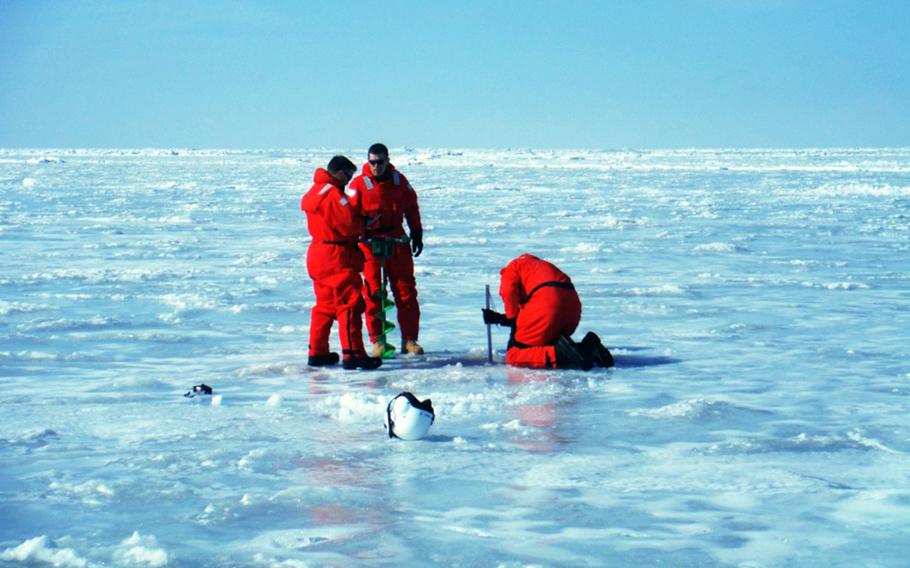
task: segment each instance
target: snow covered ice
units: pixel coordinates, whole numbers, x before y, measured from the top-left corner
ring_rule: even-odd
[[[427,247],[416,263],[426,358],[398,358],[372,373],[306,368],[307,325],[314,294],[303,263],[308,236],[298,202],[313,174],[335,151],[57,150],[0,150],[0,564],[72,566],[590,566],[607,565],[766,566],[906,566],[910,535],[910,150],[580,151],[393,149],[392,158],[419,191]],[[585,308],[578,336],[595,329],[617,358],[613,370],[553,372],[510,369],[501,364],[507,334],[494,329],[497,365],[486,365],[486,335],[481,320],[485,283],[497,289],[499,268],[524,251],[553,261],[573,278]],[[404,389],[433,401],[437,420],[423,442],[390,441],[382,428],[385,403]],[[200,382],[214,386],[216,397],[182,395]],[[359,160],[364,150],[338,149]]]

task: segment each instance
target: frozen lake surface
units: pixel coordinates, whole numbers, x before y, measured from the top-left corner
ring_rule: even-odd
[[[427,247],[416,263],[426,358],[400,358],[371,373],[306,368],[307,324],[314,295],[303,264],[308,238],[298,199],[334,151],[230,151],[0,150],[0,565],[111,566],[648,566],[907,566],[910,539],[910,150],[622,151],[476,151],[393,149],[392,161],[410,178],[420,197]],[[616,368],[585,373],[507,369],[501,362],[507,334],[494,329],[498,363],[487,366],[485,330],[480,318],[485,283],[498,287],[498,269],[524,251],[552,260],[573,278],[584,305],[580,334],[595,329],[617,358]],[[428,439],[416,443],[387,439],[382,426],[385,403],[403,389],[432,400],[438,415]],[[204,381],[220,396],[185,399],[183,393]]]

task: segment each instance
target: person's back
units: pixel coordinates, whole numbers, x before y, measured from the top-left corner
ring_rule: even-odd
[[[555,265],[549,262],[530,254],[524,254],[514,259],[501,270],[500,295],[503,299],[507,318],[515,318],[518,314],[519,308],[525,305],[531,297],[545,287],[553,286],[568,289],[573,289],[571,279]]]
[[[326,169],[318,168],[314,174],[314,184],[301,200],[301,209],[305,212],[307,219],[307,229],[312,238],[311,245],[313,253],[307,255],[307,266],[309,275],[314,278],[343,269],[349,269],[359,273],[363,267],[363,257],[357,250],[358,241],[364,230],[364,224],[360,209],[355,198],[356,192],[344,189],[339,183]]]
[[[329,337],[334,321],[339,322],[339,335],[343,356],[342,364],[345,369],[373,369],[381,365],[381,360],[367,356],[363,345],[362,330],[363,301],[361,295],[362,283],[360,272],[363,268],[363,257],[358,247],[359,238],[363,235],[364,224],[355,191],[343,189],[353,176],[356,166],[343,156],[334,156],[325,169],[319,168],[314,175],[314,184],[301,200],[301,208],[307,215],[307,229],[312,238],[306,254],[307,270],[313,281],[316,303],[311,310],[308,355],[308,365],[313,366],[335,365],[341,357],[329,349]]]
[[[595,333],[588,333],[580,344],[574,343],[570,337],[579,324],[582,310],[581,302],[569,277],[554,264],[530,254],[523,254],[509,262],[501,271],[500,293],[506,314],[499,314],[490,310],[484,310],[484,323],[504,325],[512,328],[506,355],[506,363],[513,366],[537,368],[573,368],[590,369],[593,365],[608,366],[613,364],[612,358]]]

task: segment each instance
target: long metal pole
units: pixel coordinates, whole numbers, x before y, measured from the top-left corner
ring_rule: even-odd
[[[492,338],[491,331],[491,324],[486,324],[487,332],[488,361],[488,362],[493,364]],[[491,306],[490,286],[488,284],[485,286],[486,308],[489,310]]]

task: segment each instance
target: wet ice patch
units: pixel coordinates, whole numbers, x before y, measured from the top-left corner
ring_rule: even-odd
[[[599,243],[579,243],[570,247],[564,247],[560,249],[561,253],[585,257],[595,255],[599,253],[603,249],[603,245]]]
[[[237,266],[259,266],[273,263],[278,259],[278,255],[273,252],[264,251],[245,255],[232,262],[232,265]]]
[[[303,369],[301,366],[289,363],[272,363],[268,364],[255,365],[237,370],[237,378],[262,377],[273,377],[277,376],[299,374]]]
[[[483,237],[461,236],[448,236],[444,237],[440,236],[430,236],[425,239],[425,244],[430,245],[485,245],[488,243],[488,239]]]
[[[711,243],[701,244],[693,248],[694,252],[728,253],[736,252],[739,250],[737,246],[731,243],[719,242],[715,242]]]
[[[843,524],[852,525],[859,523],[877,526],[892,526],[901,527],[906,526],[907,512],[907,492],[903,489],[874,489],[857,491],[850,495],[847,495],[834,506],[833,517]]]
[[[853,183],[828,183],[815,188],[807,193],[819,196],[862,196],[885,197],[905,197],[910,196],[910,186],[897,186],[889,184]]]
[[[610,214],[595,219],[594,225],[602,228],[613,229],[625,229],[631,227],[646,226],[650,221],[646,218],[618,218]]]
[[[184,225],[193,223],[192,217],[188,214],[175,214],[156,217],[147,217],[137,221],[141,223],[142,222],[161,225]]]
[[[246,471],[253,471],[256,464],[264,457],[268,455],[268,450],[261,448],[257,448],[250,451],[244,456],[238,460],[236,464],[239,469]],[[211,513],[211,511],[206,510],[207,513]]]
[[[874,438],[870,438],[857,431],[851,431],[847,433],[847,437],[850,441],[855,443],[862,447],[890,453],[898,453],[893,450]]]
[[[18,329],[25,332],[44,331],[49,331],[53,332],[97,330],[113,328],[122,326],[122,323],[112,318],[97,315],[83,320],[70,320],[66,319],[50,320],[39,320],[17,326]]]
[[[307,336],[310,327],[303,325],[299,326],[289,325],[276,326],[270,323],[267,327],[267,332],[285,335],[290,335]]]
[[[839,290],[849,291],[852,290],[868,289],[871,287],[865,283],[857,282],[825,282],[821,283],[806,281],[802,282],[802,286],[808,288],[820,288],[834,291]]]
[[[47,306],[33,304],[29,304],[17,302],[11,302],[0,300],[0,316],[6,316],[10,315],[28,313],[37,311],[47,309]]]
[[[877,451],[887,453],[896,453],[892,449],[884,445],[881,441],[866,436],[857,431],[850,431],[840,435],[812,435],[803,433],[787,438],[749,439],[713,444],[708,447],[708,452],[725,453],[736,453],[755,454],[777,452],[811,453],[818,452],[836,452],[853,450],[866,451]]]
[[[249,553],[252,563],[273,568],[307,568],[315,564],[324,565],[343,565],[351,562],[350,557],[322,549],[324,545],[340,541],[347,541],[355,536],[360,529],[356,527],[328,527],[319,527],[270,531],[261,534],[238,548],[243,551]]]
[[[0,351],[0,360],[5,359],[16,361],[48,361],[63,362],[92,360],[91,356],[87,354],[78,352],[72,353],[58,353],[32,350],[15,352],[5,351]]]
[[[283,531],[275,531],[260,537],[268,539],[269,544],[282,549],[298,549],[305,548],[325,542],[332,539],[330,537],[318,535],[308,531],[302,530],[287,530]],[[330,530],[326,534],[338,532]]]
[[[672,284],[666,284],[662,285],[649,287],[637,287],[628,289],[626,294],[633,296],[672,296],[683,295],[687,293],[687,289],[683,286]]]
[[[441,399],[437,398],[433,399],[434,408],[437,408],[437,414],[461,418],[488,413],[503,406],[504,400],[504,395],[494,392],[480,392],[476,393],[465,393],[453,399]]]
[[[266,276],[257,276],[252,279],[254,283],[265,288],[274,288],[278,286],[279,282],[277,278],[270,276]]]
[[[56,164],[62,163],[65,161],[59,157],[46,155],[44,156],[36,157],[28,159],[27,162],[29,164],[49,164],[53,163]]]
[[[59,438],[59,434],[55,431],[46,427],[45,429],[31,429],[16,435],[11,436],[8,438],[0,438],[0,444],[5,444],[11,446],[21,446],[31,448],[43,447]]]
[[[113,554],[113,559],[118,565],[129,566],[145,566],[154,567],[167,566],[169,559],[167,551],[160,547],[154,535],[142,535],[136,530],[131,536],[123,540],[116,548]]]
[[[22,275],[19,279],[24,283],[50,282],[58,284],[62,281],[72,280],[81,281],[91,284],[142,283],[167,279],[180,279],[189,278],[199,271],[191,267],[182,272],[166,269],[138,268],[112,269],[95,268],[81,269],[70,268],[53,270]]]
[[[89,480],[82,483],[72,483],[53,481],[48,486],[48,490],[55,495],[68,498],[74,498],[83,504],[91,506],[99,506],[114,497],[115,492],[107,483],[97,480]]]
[[[88,561],[80,557],[73,549],[57,547],[54,543],[49,543],[46,534],[25,541],[16,547],[8,548],[0,553],[0,559],[11,562],[17,562],[32,565],[50,565],[55,567],[72,568],[83,568],[88,566]]]
[[[481,429],[492,432],[507,432],[517,434],[530,434],[534,429],[521,420],[517,419],[514,419],[510,421],[502,423],[488,423],[481,425]]]
[[[218,301],[209,297],[200,294],[192,293],[182,293],[180,294],[175,293],[163,295],[158,299],[164,304],[174,308],[178,312],[216,309],[219,305]]]
[[[695,418],[718,417],[724,414],[729,405],[725,403],[697,398],[678,402],[654,409],[635,410],[629,412],[629,416],[644,416],[657,419],[668,418]]]
[[[299,158],[294,158],[287,157],[283,158],[279,158],[265,162],[270,165],[291,166],[300,166],[306,163],[305,161]],[[307,188],[302,188],[302,191],[306,191]]]
[[[380,422],[385,411],[387,403],[381,395],[371,395],[347,392],[343,394],[325,396],[316,402],[313,409],[320,415],[329,417],[344,423],[363,423],[372,422],[378,419]]]

